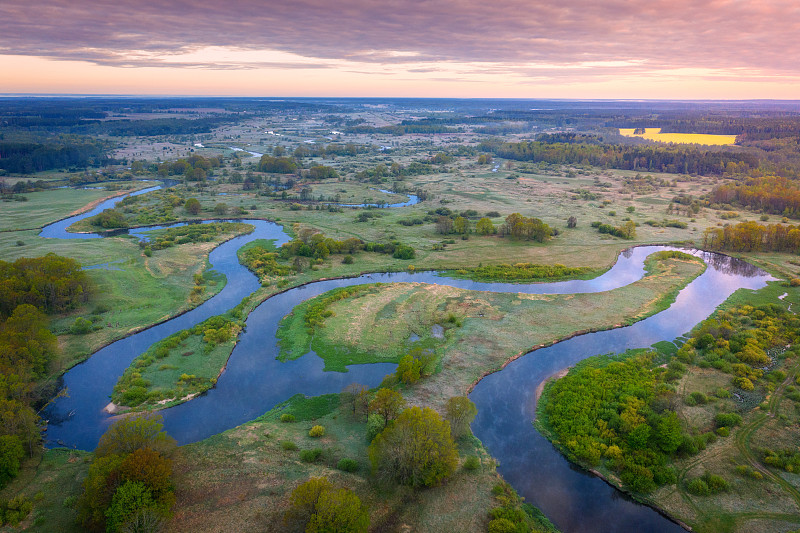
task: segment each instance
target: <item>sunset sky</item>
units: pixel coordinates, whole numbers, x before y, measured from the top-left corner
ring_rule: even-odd
[[[352,96],[701,99],[800,98],[800,3],[796,0],[565,0],[544,2],[533,0],[457,1],[297,0],[280,2],[241,0],[214,1],[90,0],[1,1],[0,10],[0,93],[160,94],[258,96]]]

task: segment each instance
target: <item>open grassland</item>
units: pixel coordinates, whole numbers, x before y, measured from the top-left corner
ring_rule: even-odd
[[[731,145],[735,144],[736,139],[736,135],[700,134],[678,133],[662,133],[660,128],[646,128],[644,134],[635,134],[633,129],[620,128],[619,132],[622,136],[643,138],[649,140],[661,142],[688,144],[717,145],[718,146]]]
[[[296,357],[302,355],[309,344],[324,360],[328,369],[343,369],[347,364],[396,361],[415,347],[434,349],[440,359],[440,372],[406,391],[416,404],[440,407],[451,396],[462,395],[483,375],[498,370],[510,359],[535,347],[549,344],[576,332],[629,324],[663,308],[662,296],[683,286],[702,271],[702,265],[695,261],[669,259],[659,263],[650,275],[626,287],[596,294],[553,295],[498,294],[425,284],[403,283],[385,285],[330,304],[327,309],[334,314],[324,319],[324,325],[313,328],[313,339],[304,324],[303,307],[285,319],[281,332],[282,348]]]
[[[125,189],[118,191],[113,191],[93,189],[79,189],[68,188],[64,189],[53,189],[27,193],[22,194],[28,201],[0,201],[0,209],[2,213],[0,220],[0,231],[7,231],[36,229],[74,213],[95,202],[121,194],[132,189]]]

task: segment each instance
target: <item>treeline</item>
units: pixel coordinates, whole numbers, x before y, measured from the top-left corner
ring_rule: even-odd
[[[186,180],[193,181],[204,181],[212,170],[221,166],[220,158],[214,157],[207,158],[199,155],[193,155],[187,158],[182,158],[172,162],[166,162],[158,166],[157,172],[161,177],[172,176],[183,176]]]
[[[731,225],[727,225],[721,228],[710,227],[705,230],[703,238],[703,248],[711,250],[744,252],[765,251],[800,253],[800,229],[794,226],[781,224],[764,225],[751,221]]]
[[[73,308],[86,301],[89,293],[88,280],[79,263],[72,259],[51,254],[37,258],[21,258],[13,262],[0,261],[0,320],[8,318],[16,307],[23,304],[31,305],[48,314],[63,312]]]
[[[295,239],[281,246],[279,256],[283,259],[288,259],[292,257],[305,257],[325,260],[331,254],[353,254],[362,251],[389,254],[398,259],[411,259],[415,257],[415,252],[413,248],[396,241],[385,243],[378,243],[366,242],[356,238],[350,238],[343,241],[338,241],[325,236],[321,233],[306,233],[302,234],[300,238]]]
[[[364,145],[360,145],[353,143],[339,144],[341,143],[331,143],[326,145],[322,144],[315,144],[311,145],[304,143],[295,148],[293,152],[294,158],[301,159],[305,157],[322,157],[322,158],[334,156],[354,156],[363,153],[368,153],[374,150],[373,146]]]
[[[71,259],[50,254],[44,257],[29,259],[23,258],[13,262],[0,261],[0,458],[0,487],[16,476],[25,454],[32,455],[41,438],[38,415],[32,406],[38,399],[34,392],[35,382],[46,374],[49,364],[57,354],[58,347],[56,337],[49,331],[47,315],[65,311],[85,301],[89,291],[88,282],[78,263]]]
[[[387,134],[394,135],[417,134],[430,134],[459,133],[458,129],[451,128],[444,125],[438,124],[402,123],[401,124],[384,126],[378,127],[363,125],[354,126],[346,128],[347,133],[366,134]]]
[[[429,162],[412,161],[405,166],[393,161],[389,167],[382,163],[372,168],[366,169],[355,174],[355,178],[360,181],[369,181],[375,183],[379,183],[383,181],[388,177],[414,176],[418,175],[439,173],[446,171],[440,167],[435,166]]]
[[[744,182],[723,184],[715,187],[710,194],[711,203],[731,204],[736,203],[754,210],[778,214],[789,217],[800,217],[800,183],[783,177],[771,176],[748,179]]]
[[[10,173],[29,174],[51,169],[97,167],[114,163],[115,161],[108,157],[109,143],[95,139],[62,137],[39,140],[0,140],[0,169]]]
[[[526,141],[515,143],[505,143],[498,141],[485,141],[479,145],[479,149],[507,159],[562,164],[578,164],[629,170],[637,170],[689,174],[702,174],[721,175],[727,173],[743,173],[758,167],[759,161],[756,155],[745,152],[703,149],[691,146],[642,146],[599,144],[590,144],[586,142],[558,142]]]

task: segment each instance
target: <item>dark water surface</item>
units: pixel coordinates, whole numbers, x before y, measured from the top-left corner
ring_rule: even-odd
[[[737,288],[762,288],[770,276],[749,264],[716,254],[693,252],[703,257],[710,267],[683,290],[669,309],[629,327],[582,335],[530,353],[508,365],[504,370],[484,378],[469,396],[478,405],[478,416],[471,427],[500,464],[498,470],[526,500],[538,507],[563,531],[595,532],[680,531],[679,527],[650,508],[635,503],[602,481],[572,466],[531,425],[535,415],[535,389],[545,378],[589,356],[647,346],[661,340],[673,340],[705,318]],[[370,274],[348,279],[319,281],[273,296],[253,311],[224,371],[215,388],[189,402],[162,411],[166,430],[182,444],[195,442],[253,419],[294,394],[317,395],[338,392],[352,381],[375,387],[395,364],[352,365],[347,373],[323,372],[324,362],[312,352],[293,362],[281,363],[276,358],[279,352],[275,335],[280,320],[300,302],[337,287],[380,282],[424,282],[474,290],[552,294],[599,292],[625,286],[642,277],[645,256],[670,247],[644,246],[624,251],[612,269],[595,279],[539,284],[484,283],[439,277],[435,272]],[[278,247],[289,239],[280,226],[261,220],[241,220],[255,226],[255,232],[229,240],[211,252],[209,259],[213,269],[226,275],[228,282],[222,291],[192,311],[106,346],[65,374],[64,383],[70,396],[53,401],[42,416],[49,420],[46,444],[92,450],[113,418],[104,411],[114,385],[132,360],[155,342],[232,308],[259,287],[258,279],[237,261],[236,250],[255,239],[274,239]],[[65,227],[112,206],[122,198],[108,200],[90,212],[47,226],[40,235],[55,238],[97,238],[95,234],[68,234]]]

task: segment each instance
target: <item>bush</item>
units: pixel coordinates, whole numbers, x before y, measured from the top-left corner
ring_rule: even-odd
[[[290,423],[295,421],[295,416],[291,414],[285,413],[280,416],[280,421],[284,423]]]
[[[715,417],[715,421],[718,427],[728,427],[737,426],[742,423],[742,419],[740,415],[735,413],[718,413]]]
[[[477,470],[480,466],[480,459],[476,456],[472,455],[468,456],[463,465],[464,469],[471,471]]]
[[[342,259],[342,263],[345,264],[352,264],[354,263],[354,259],[352,255],[347,255]]]
[[[323,436],[325,432],[325,428],[320,425],[316,425],[311,428],[309,432],[309,436],[313,438],[318,438]]]
[[[297,445],[293,442],[284,440],[286,441],[281,441],[280,444],[281,448],[286,451],[293,451],[298,449]]]
[[[77,317],[74,322],[70,327],[70,333],[79,335],[86,334],[92,331],[93,327],[93,323],[89,320],[85,318],[81,317]]]
[[[695,478],[688,483],[686,488],[691,494],[704,496],[711,494],[708,486],[701,478]]]
[[[489,523],[488,530],[489,533],[515,533],[518,531],[516,525],[511,521],[505,518],[492,519]]]
[[[318,461],[321,457],[323,453],[323,450],[319,448],[315,448],[313,449],[306,449],[300,451],[300,459],[305,462],[310,463]]]
[[[359,464],[356,460],[348,458],[343,458],[338,461],[337,466],[338,469],[347,472],[356,472],[359,468]]]

